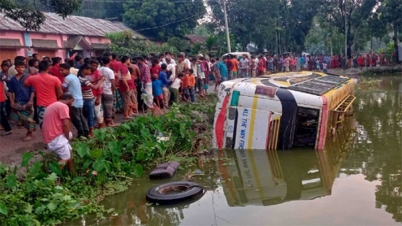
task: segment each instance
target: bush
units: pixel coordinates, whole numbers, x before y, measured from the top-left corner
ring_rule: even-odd
[[[156,53],[160,53],[168,51],[171,52],[178,52],[176,48],[172,46],[167,43],[161,44],[163,45],[158,45],[150,41],[144,40],[136,39],[131,31],[125,31],[123,32],[114,32],[105,34],[105,37],[111,40],[110,48],[109,50],[114,53],[121,56],[124,55],[130,56],[137,55],[148,55],[152,52]]]

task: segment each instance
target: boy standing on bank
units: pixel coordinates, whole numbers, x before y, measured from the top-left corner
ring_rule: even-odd
[[[71,106],[74,101],[73,95],[64,93],[61,97],[59,101],[53,103],[46,108],[44,115],[42,130],[43,141],[47,146],[48,149],[56,153],[60,157],[59,163],[62,169],[67,164],[69,168],[70,173],[74,172],[73,162],[72,155],[72,148],[69,143],[72,138],[72,134],[70,130],[70,125],[69,106]]]
[[[8,83],[10,101],[12,110],[11,117],[14,120],[21,123],[27,130],[26,136],[22,141],[29,141],[33,139],[33,132],[36,128],[36,124],[34,120],[34,116],[33,101],[35,95],[34,90],[32,86],[24,86],[25,81],[31,76],[24,73],[25,69],[25,65],[23,61],[18,61],[14,63],[17,74],[13,77],[12,77]]]

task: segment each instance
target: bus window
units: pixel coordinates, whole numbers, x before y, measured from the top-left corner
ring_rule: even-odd
[[[310,147],[314,148],[317,136],[319,116],[320,110],[299,107],[298,110],[296,120],[296,127],[294,139],[294,146],[292,147]]]

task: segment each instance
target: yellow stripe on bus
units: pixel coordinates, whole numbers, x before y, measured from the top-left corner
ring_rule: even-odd
[[[253,138],[255,123],[255,119],[257,111],[258,97],[258,95],[254,95],[253,100],[251,117],[250,122],[250,126],[248,143],[247,147],[250,159],[253,172],[255,176],[255,177],[260,198],[264,198],[264,194],[262,189],[261,182],[259,177],[258,172],[254,159],[253,150],[252,151],[253,143]],[[256,79],[253,79],[252,82],[253,84],[257,85],[258,83]]]
[[[257,186],[258,191],[261,199],[265,198],[264,197],[264,194],[261,183],[258,172],[254,159],[253,150],[249,149],[248,151],[251,164],[253,172]]]
[[[249,133],[249,137],[247,147],[247,149],[252,149],[254,129],[255,123],[255,119],[257,111],[258,97],[258,95],[254,95],[253,100],[251,112],[250,125]],[[254,78],[252,81],[252,83],[256,85],[258,84],[256,79]]]

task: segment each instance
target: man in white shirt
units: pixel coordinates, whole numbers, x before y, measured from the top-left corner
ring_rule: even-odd
[[[172,59],[167,58],[166,61],[167,67],[167,71],[170,71],[171,72],[170,79],[172,81],[174,81],[176,77],[176,64],[172,62],[174,60]]]
[[[111,70],[109,66],[110,62],[110,58],[107,56],[103,56],[102,59],[103,65],[99,70],[102,75],[105,79],[103,83],[102,102],[104,115],[105,123],[106,121],[106,126],[110,126],[114,125],[113,118],[113,98],[115,90],[115,73]]]
[[[75,68],[74,65],[74,61],[72,60],[68,60],[67,62],[70,67],[70,74],[76,75],[77,77],[79,69]]]
[[[241,61],[240,59],[240,69],[241,77],[244,78],[248,77],[249,64],[249,60],[248,60],[246,55],[245,54],[242,57]]]
[[[183,61],[187,66],[187,68],[191,68],[191,61],[186,57],[184,52],[181,52],[180,55],[183,55],[184,60]]]
[[[165,56],[162,60],[162,63],[167,64],[165,65],[174,64],[172,65],[176,66],[176,62],[175,61],[172,57],[170,53],[171,52],[167,52],[166,51]]]

